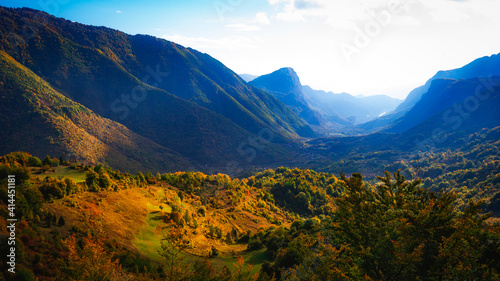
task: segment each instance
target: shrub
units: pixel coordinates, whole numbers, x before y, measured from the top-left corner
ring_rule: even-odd
[[[263,248],[264,246],[259,236],[257,235],[253,235],[249,240],[247,250],[250,251],[258,250]]]
[[[28,165],[31,167],[41,167],[43,165],[42,161],[38,158],[34,156],[30,157],[28,161]]]
[[[198,210],[198,214],[202,215],[200,216],[205,216],[206,214],[206,208],[202,206],[202,208],[201,206]]]

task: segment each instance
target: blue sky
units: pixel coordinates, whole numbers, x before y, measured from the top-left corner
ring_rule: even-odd
[[[163,0],[145,1],[115,0],[100,1],[94,0],[5,0],[1,5],[12,7],[28,7],[45,11],[56,16],[87,24],[110,27],[131,34],[148,34],[166,39],[208,53],[238,73],[262,75],[283,67],[293,67],[300,76],[302,83],[317,89],[363,95],[385,94],[404,99],[412,88],[422,84],[439,70],[459,67],[478,57],[500,53],[500,17],[496,16],[500,8],[500,1],[496,0],[254,0],[189,0],[181,1]]]

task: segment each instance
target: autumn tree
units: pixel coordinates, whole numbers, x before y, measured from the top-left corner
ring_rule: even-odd
[[[166,265],[166,272],[167,280],[171,281],[182,280],[189,274],[189,264],[185,263],[186,255],[183,251],[188,247],[188,240],[185,239],[182,228],[170,227],[164,237],[161,244],[161,249],[158,253],[164,258]]]
[[[79,249],[75,236],[71,236],[62,243],[67,247],[68,255],[63,269],[64,273],[64,280],[80,280],[84,281],[93,280],[119,281],[127,279],[127,275],[123,272],[118,259],[113,259],[112,253],[108,253],[101,240],[88,237],[82,239],[83,248]]]

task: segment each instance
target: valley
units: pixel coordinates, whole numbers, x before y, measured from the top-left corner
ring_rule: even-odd
[[[16,273],[9,272],[9,264],[3,261],[1,280],[465,280],[500,280],[500,54],[485,56],[456,69],[440,71],[402,100],[383,95],[363,96],[322,91],[303,84],[294,69],[288,66],[261,76],[239,75],[209,54],[149,35],[130,35],[114,29],[81,24],[28,8],[0,8],[0,249],[12,252],[10,241],[15,245]],[[22,36],[27,24],[37,30],[28,37]],[[8,231],[15,221],[16,231]]]

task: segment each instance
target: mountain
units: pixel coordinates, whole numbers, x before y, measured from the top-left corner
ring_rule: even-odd
[[[239,74],[239,75],[244,81],[248,83],[249,82],[253,80],[258,77],[257,75],[245,74]]]
[[[479,58],[460,68],[444,71],[439,71],[423,85],[412,90],[408,95],[404,102],[403,102],[391,113],[378,119],[365,124],[360,125],[359,128],[368,131],[377,131],[387,126],[394,121],[400,118],[412,108],[430,88],[433,81],[437,79],[443,79],[447,78],[452,79],[467,79],[479,77],[487,78],[488,77],[500,75],[500,54],[487,56]]]
[[[399,105],[396,111],[406,110],[410,108],[418,102],[423,94],[427,92],[430,87],[433,80],[445,78],[456,79],[466,79],[478,77],[488,78],[487,77],[500,75],[500,54],[493,54],[495,55],[479,58],[464,66],[456,69],[438,72],[422,86],[415,89],[411,92],[403,103]]]
[[[0,112],[0,137],[2,141],[0,153],[6,153],[20,150],[31,151],[37,155],[60,155],[67,159],[74,158],[92,163],[101,163],[115,167],[125,171],[149,170],[158,171],[175,171],[189,168],[190,164],[178,154],[163,147],[129,130],[124,126],[116,122],[103,118],[81,105],[70,100],[55,90],[46,82],[31,71],[17,62],[5,52],[0,51]]]
[[[462,122],[461,118],[466,119],[470,118],[473,112],[479,110],[481,115],[477,117],[481,122],[469,124],[474,128],[479,130],[485,127],[497,126],[498,120],[494,115],[487,118],[482,115],[493,114],[490,112],[485,112],[485,107],[489,107],[496,102],[496,97],[492,97],[490,91],[494,92],[494,87],[500,85],[500,77],[494,77],[484,78],[462,79],[458,80],[454,79],[437,79],[433,80],[428,90],[421,98],[404,116],[393,123],[384,131],[391,132],[402,132],[407,131],[419,124],[433,117],[440,118],[446,123],[451,123]]]
[[[89,26],[54,17],[32,9],[12,9],[0,7],[0,48],[17,62],[27,68],[50,85],[53,89],[102,117],[110,119],[123,125],[131,131],[170,151],[175,151],[199,167],[210,166],[226,167],[228,162],[236,162],[248,165],[281,161],[290,156],[287,149],[296,145],[296,138],[314,136],[312,129],[281,102],[269,94],[246,84],[240,77],[210,56],[165,40],[143,35],[132,36],[109,28]],[[27,23],[36,31],[28,36],[23,36]],[[20,120],[9,120],[15,123]]]
[[[383,95],[371,96],[365,96],[355,97],[347,93],[343,93],[337,94],[330,92],[315,90],[308,86],[304,86],[303,90],[305,98],[311,107],[328,116],[333,115],[352,121],[352,123],[357,124],[364,123],[377,118],[384,114],[392,111],[400,104],[400,100]]]
[[[302,91],[302,86],[299,78],[295,71],[291,68],[282,68],[272,73],[258,77],[248,83],[253,86],[268,92],[285,104],[294,112],[305,120],[310,125],[320,126],[324,122],[319,115],[310,108],[304,98]]]
[[[417,158],[426,157],[427,153],[460,149],[472,153],[469,141],[477,134],[500,126],[500,77],[496,77],[455,80],[451,79],[439,79],[433,82],[431,89],[410,111],[387,130],[364,136],[346,137],[320,138],[308,142],[309,154],[316,155],[320,160],[323,156],[329,159],[342,159],[338,167],[347,173],[352,160],[358,163],[355,170],[363,168],[375,173],[383,172],[386,168],[376,171],[371,169],[382,164],[387,166]],[[499,140],[494,138],[490,141],[494,143]],[[473,153],[477,154],[481,151],[477,150]],[[494,154],[496,150],[490,151]]]
[[[249,84],[270,93],[290,108],[300,117],[319,133],[330,133],[335,132],[346,126],[351,126],[350,122],[333,114],[328,115],[324,115],[310,106],[306,100],[303,87],[297,74],[292,68],[287,67],[266,75],[261,76],[249,82]]]

